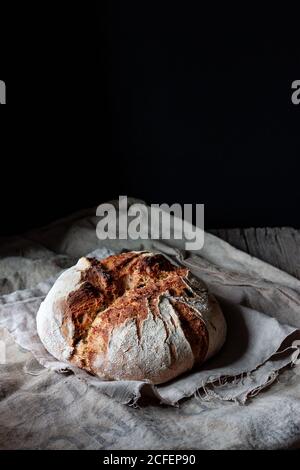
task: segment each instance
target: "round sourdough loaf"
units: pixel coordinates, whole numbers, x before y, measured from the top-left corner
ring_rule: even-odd
[[[191,275],[188,269],[173,265],[164,255],[147,252],[128,252],[118,255],[114,255],[100,261],[93,258],[81,258],[76,265],[65,271],[58,279],[41,305],[37,315],[37,329],[41,340],[48,351],[59,360],[73,364],[106,380],[146,380],[156,384],[163,383],[202,363],[217,352],[224,343],[226,334],[226,323],[218,303],[201,282]]]

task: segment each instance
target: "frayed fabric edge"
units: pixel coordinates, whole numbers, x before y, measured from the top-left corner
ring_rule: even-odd
[[[258,395],[262,391],[272,384],[277,379],[280,372],[280,368],[279,370],[271,372],[265,382],[259,386],[252,389],[245,393],[241,393],[240,395],[232,396],[229,395],[225,397],[220,395],[217,390],[224,385],[229,384],[234,386],[243,385],[245,378],[251,378],[252,372],[231,377],[231,376],[219,378],[222,379],[215,382],[209,383],[201,387],[194,392],[193,396],[197,399],[203,402],[212,402],[214,401],[231,402],[241,405],[245,405],[248,400]]]

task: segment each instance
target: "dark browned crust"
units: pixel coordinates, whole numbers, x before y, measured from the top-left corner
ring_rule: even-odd
[[[184,333],[191,346],[196,363],[203,362],[208,349],[208,332],[205,324],[199,313],[191,306],[183,301],[189,300],[196,295],[193,290],[188,287],[185,280],[188,274],[188,269],[175,266],[161,254],[144,257],[143,253],[130,252],[118,255],[114,255],[100,261],[92,258],[88,259],[91,266],[82,273],[82,283],[76,291],[70,293],[66,301],[65,312],[62,331],[67,330],[66,325],[71,321],[74,326],[74,333],[71,343],[74,348],[73,361],[76,365],[92,370],[93,360],[99,352],[97,338],[101,338],[102,344],[108,345],[112,330],[129,319],[135,319],[138,340],[142,334],[142,323],[147,317],[150,311],[154,317],[161,317],[158,305],[162,296],[168,296],[177,313]],[[170,342],[170,356],[176,361],[174,349]],[[165,324],[167,338],[169,333]],[[97,320],[101,314],[101,322]]]

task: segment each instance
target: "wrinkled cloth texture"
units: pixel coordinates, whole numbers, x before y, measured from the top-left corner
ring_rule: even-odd
[[[299,337],[300,317],[300,280],[238,250],[212,235],[206,233],[204,247],[200,252],[185,253],[183,240],[150,241],[99,241],[95,230],[98,219],[93,211],[87,211],[21,237],[2,241],[0,251],[0,346],[5,344],[5,362],[1,365],[0,394],[0,448],[84,448],[88,449],[145,448],[283,448],[296,446],[300,439],[300,367],[290,367],[295,351],[293,340]],[[174,261],[188,267],[198,277],[204,281],[220,302],[228,324],[228,336],[222,351],[199,370],[195,370],[166,384],[157,387],[141,382],[103,382],[73,367],[74,374],[67,373],[70,367],[57,361],[44,349],[36,333],[35,320],[37,309],[60,272],[88,253],[100,258],[125,249],[148,249],[163,252]],[[136,400],[141,396],[149,398],[145,402]]]

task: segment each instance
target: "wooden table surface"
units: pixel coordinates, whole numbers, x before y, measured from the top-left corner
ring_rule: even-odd
[[[300,279],[300,230],[288,227],[281,228],[254,228],[238,229],[240,228],[210,230],[209,232],[221,238],[237,248],[269,263],[278,268],[283,270],[299,279]]]

